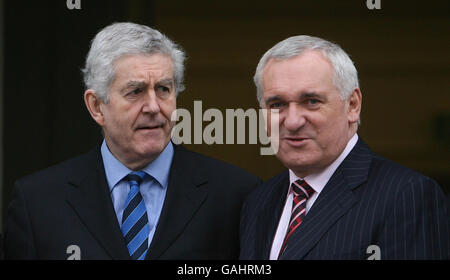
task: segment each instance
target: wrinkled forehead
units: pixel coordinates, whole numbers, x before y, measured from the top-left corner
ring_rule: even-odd
[[[308,51],[306,52],[294,57],[281,59],[277,58],[270,58],[263,70],[262,77],[262,82],[263,92],[267,92],[271,88],[289,84],[291,85],[295,84],[307,86],[309,84],[318,86],[320,84],[324,84],[328,85],[333,82],[334,71],[332,66],[328,59],[319,51]]]
[[[165,80],[174,78],[174,66],[171,57],[162,53],[156,53],[152,54],[131,54],[122,56],[114,61],[114,80],[145,79],[143,80],[152,79],[163,79]]]

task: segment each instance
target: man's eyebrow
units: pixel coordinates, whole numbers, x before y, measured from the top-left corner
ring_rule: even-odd
[[[315,92],[303,92],[305,93],[301,93],[300,97],[301,99],[310,98],[322,98],[322,95],[319,94]]]
[[[163,79],[157,82],[156,85],[172,85],[174,82],[175,81],[171,78],[165,78],[167,79]]]
[[[130,88],[138,88],[145,87],[148,85],[143,81],[138,81],[130,80],[132,81],[128,81],[122,89],[121,91],[123,91]]]
[[[313,98],[320,99],[324,99],[324,96],[318,93],[314,92],[304,92],[300,94],[299,99],[308,99]],[[265,100],[266,103],[270,103],[276,101],[282,101],[283,99],[284,98],[279,95],[275,95],[270,97]]]
[[[272,96],[266,99],[265,102],[268,103],[275,101],[279,101],[282,100],[281,96],[277,95],[273,96]]]

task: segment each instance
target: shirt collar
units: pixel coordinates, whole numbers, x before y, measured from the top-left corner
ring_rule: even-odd
[[[350,139],[342,153],[338,157],[333,163],[320,172],[308,175],[304,179],[308,184],[318,194],[321,192],[333,174],[339,166],[351,151],[356,144],[358,140],[358,135],[355,133],[351,139]],[[295,181],[303,178],[300,178],[291,170],[289,170],[290,186]]]
[[[170,140],[168,144],[159,156],[145,167],[142,170],[154,178],[159,184],[163,188],[167,188],[168,184],[168,180],[170,168],[172,161],[174,153],[174,149],[173,145]],[[105,170],[106,177],[110,191],[126,176],[133,171],[128,168],[124,165],[112,154],[107,146],[106,142],[104,139],[101,148],[101,153]]]

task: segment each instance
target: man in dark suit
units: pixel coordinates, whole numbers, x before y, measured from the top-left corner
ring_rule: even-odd
[[[129,23],[116,23],[105,28],[97,34],[92,43],[83,72],[86,88],[84,95],[85,104],[92,117],[102,128],[104,139],[103,143],[88,153],[18,180],[15,185],[9,210],[4,239],[5,257],[11,259],[231,259],[239,256],[239,216],[244,196],[259,183],[259,179],[240,169],[220,161],[197,154],[171,142],[171,131],[174,125],[170,117],[175,110],[177,94],[183,90],[184,53],[179,47],[158,31],[145,26]]]
[[[421,174],[383,158],[373,153],[357,134],[362,101],[356,69],[347,54],[338,46],[322,39],[308,36],[295,36],[282,41],[265,53],[258,65],[254,78],[260,103],[262,108],[272,109],[267,119],[268,123],[275,117],[278,121],[278,134],[270,135],[278,148],[276,156],[289,169],[269,180],[250,194],[244,203],[241,219],[241,259],[448,259],[450,255],[449,211],[446,198],[436,182]]]

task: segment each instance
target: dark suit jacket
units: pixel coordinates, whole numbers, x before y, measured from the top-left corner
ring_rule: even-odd
[[[280,259],[367,259],[377,251],[366,251],[370,245],[378,245],[381,259],[448,259],[450,255],[449,211],[447,201],[440,187],[432,180],[414,171],[385,159],[371,152],[361,138],[350,153],[334,173],[311,208],[300,226],[290,238],[286,248]],[[289,175],[287,170],[271,179],[251,193],[244,204],[241,220],[241,259],[269,259],[272,243],[282,211],[289,186]]]
[[[71,244],[80,247],[81,259],[130,259],[127,251],[114,210],[107,183],[99,146],[89,153],[67,161],[19,180],[15,184],[12,201],[9,207],[4,241],[5,259],[67,259],[71,252],[65,252]],[[258,178],[232,165],[191,152],[180,146],[176,146],[170,173],[168,189],[158,225],[147,255],[147,259],[232,259],[239,257],[239,216],[244,197],[260,182]]]

